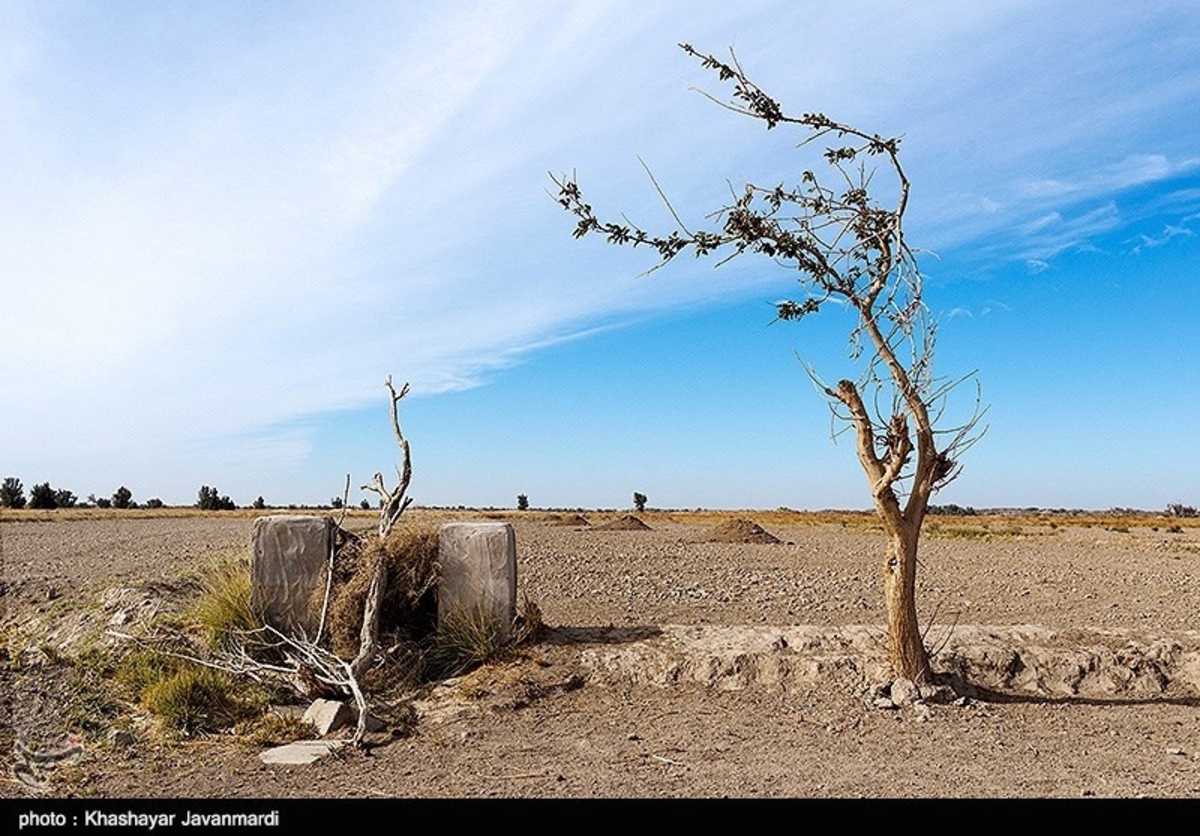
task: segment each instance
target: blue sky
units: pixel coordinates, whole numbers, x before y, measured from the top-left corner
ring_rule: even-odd
[[[776,182],[800,171],[796,139],[720,109],[695,89],[722,94],[718,80],[675,47],[680,40],[723,56],[732,45],[749,75],[793,112],[814,111],[902,140],[902,158],[913,185],[906,232],[926,275],[926,301],[940,320],[937,370],[951,376],[977,370],[990,428],[936,503],[1096,508],[1200,504],[1200,458],[1189,423],[1200,413],[1200,6],[1192,2],[834,2],[45,3],[0,1],[0,331],[5,337],[0,475],[106,497],[123,484],[139,499],[191,504],[204,483],[242,503],[327,503],[350,473],[354,488],[397,463],[383,379],[412,382],[400,414],[412,447],[417,504],[513,507],[520,492],[536,507],[625,508],[639,490],[658,508],[868,508],[870,499],[848,435],[832,440],[829,410],[802,370],[797,353],[828,379],[850,376],[843,321],[835,314],[773,326],[771,301],[798,294],[794,275],[768,262],[681,260],[648,276],[652,254],[572,238],[573,221],[554,203],[549,175],[573,172],[599,211],[667,231],[673,223],[638,160],[643,160],[689,222],[724,204],[730,183]]]

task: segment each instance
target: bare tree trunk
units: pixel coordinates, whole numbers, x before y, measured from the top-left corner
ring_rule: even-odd
[[[888,658],[895,674],[918,683],[928,682],[930,677],[930,662],[920,629],[915,603],[915,586],[919,527],[900,521],[898,526],[888,525],[887,549],[882,574],[887,624]]]
[[[381,606],[387,583],[387,560],[385,554],[380,554],[377,561],[364,603],[363,620],[360,630],[360,646],[359,653],[348,668],[355,678],[360,678],[373,660],[378,648],[378,635]]]

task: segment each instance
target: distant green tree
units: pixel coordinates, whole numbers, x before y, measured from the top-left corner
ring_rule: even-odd
[[[132,493],[127,487],[121,485],[114,493],[112,497],[112,507],[119,509],[126,509],[131,507]]]
[[[156,509],[163,508],[164,504],[162,500],[158,498],[153,498],[146,500],[145,505],[146,508]]]
[[[107,509],[112,507],[111,499],[100,497],[94,499],[95,508]]]
[[[370,500],[365,498],[360,501],[360,508],[363,510],[371,510],[371,505]]]
[[[525,511],[529,509],[529,501],[527,495],[523,494],[519,494],[517,498],[517,508],[521,511]]]
[[[34,486],[31,488],[29,500],[29,507],[35,509],[53,509],[57,507],[55,492],[48,481]]]
[[[15,477],[6,477],[0,487],[0,507],[7,507],[17,509],[24,508],[26,503],[23,486],[20,480]]]
[[[262,510],[266,508],[266,504],[264,498],[260,495],[253,501],[252,508],[258,510]]]
[[[333,497],[330,502],[330,506],[334,509],[341,509],[343,506],[343,499],[340,497]]]
[[[199,489],[198,500],[195,506],[202,510],[234,510],[236,506],[227,495],[223,496],[219,494],[218,490],[214,487],[204,485]]]
[[[633,497],[634,506],[637,512],[644,512],[647,500],[647,496],[639,492],[634,492]]]
[[[77,503],[77,497],[72,491],[65,489],[57,489],[55,492],[55,505],[59,508],[69,508],[74,507]]]

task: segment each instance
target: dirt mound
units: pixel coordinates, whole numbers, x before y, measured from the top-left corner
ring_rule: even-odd
[[[593,530],[602,531],[631,531],[652,530],[649,526],[637,517],[633,515],[625,515],[623,517],[595,527]]]
[[[721,523],[710,529],[698,539],[702,542],[764,544],[777,544],[783,542],[752,521],[742,518],[734,518]]]
[[[549,521],[549,525],[560,526],[588,526],[589,522],[586,518],[578,514],[564,514],[562,515],[554,515]]]

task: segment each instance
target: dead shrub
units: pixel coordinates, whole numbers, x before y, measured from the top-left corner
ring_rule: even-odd
[[[431,525],[399,524],[384,541],[377,537],[348,540],[339,550],[335,560],[327,619],[329,647],[335,653],[345,658],[353,658],[359,649],[363,609],[369,587],[379,561],[387,561],[387,579],[380,611],[381,640],[386,644],[401,644],[420,640],[436,628],[436,588],[438,577],[438,529]]]

